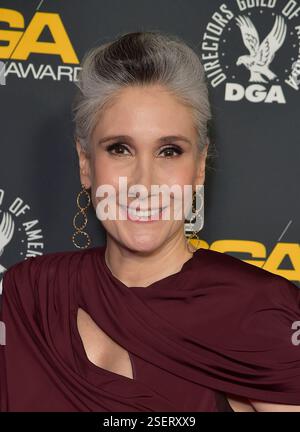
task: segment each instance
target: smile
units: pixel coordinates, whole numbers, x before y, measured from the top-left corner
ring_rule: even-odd
[[[158,218],[156,217],[161,215],[163,211],[167,206],[160,208],[143,210],[132,208],[130,208],[126,206],[122,206],[120,205],[121,208],[127,212],[127,216],[129,220],[131,220],[135,222],[143,221],[144,222],[153,222],[159,220],[159,217]]]

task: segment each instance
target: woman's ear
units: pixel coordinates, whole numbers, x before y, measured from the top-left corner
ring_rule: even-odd
[[[80,141],[76,141],[76,147],[78,155],[79,160],[80,174],[80,178],[81,184],[83,184],[87,190],[91,187],[91,174],[90,176],[91,171],[90,162],[90,158],[85,150],[83,150],[79,142]]]
[[[209,138],[207,138],[207,143],[204,148],[201,152],[199,156],[197,167],[196,175],[195,184],[204,184],[205,178],[205,171],[207,154],[209,143]]]

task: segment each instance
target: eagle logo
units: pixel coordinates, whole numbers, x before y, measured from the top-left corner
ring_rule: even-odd
[[[14,222],[10,214],[4,211],[3,216],[0,225],[0,257],[3,253],[4,249],[11,240],[14,232]],[[6,271],[6,268],[0,264],[0,274]]]
[[[263,77],[264,76],[269,80],[273,80],[277,75],[271,71],[269,67],[274,58],[276,52],[282,45],[286,37],[287,27],[284,20],[281,16],[277,15],[272,29],[260,45],[260,42],[258,33],[250,18],[246,16],[239,16],[235,18],[239,27],[240,28],[244,44],[249,51],[250,55],[243,55],[239,57],[236,63],[237,66],[244,65],[250,72],[249,82],[253,82],[268,83]]]

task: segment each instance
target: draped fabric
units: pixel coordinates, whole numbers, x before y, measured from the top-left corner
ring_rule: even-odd
[[[293,343],[293,323],[300,320],[300,290],[290,281],[224,253],[199,248],[179,271],[145,287],[127,287],[111,273],[104,259],[105,245],[84,250],[52,253],[22,261],[9,268],[4,275],[1,312],[0,316],[6,327],[6,345],[0,347],[0,411],[214,411],[231,410],[224,395],[230,394],[269,402],[300,405],[300,345]],[[132,379],[96,366],[87,358],[77,327],[76,319],[78,307],[84,309],[104,332],[128,351],[134,374]]]

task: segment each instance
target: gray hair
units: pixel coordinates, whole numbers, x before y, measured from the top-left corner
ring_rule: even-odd
[[[84,56],[78,82],[76,84],[78,88],[73,104],[73,111],[75,126],[75,140],[78,140],[83,150],[89,153],[89,142],[102,110],[114,100],[120,90],[126,86],[154,84],[159,84],[166,87],[179,101],[191,108],[195,127],[197,132],[199,150],[202,151],[207,143],[208,129],[212,117],[207,85],[203,66],[196,52],[177,36],[170,35],[156,31],[126,33],[109,43],[103,44],[91,50]]]

